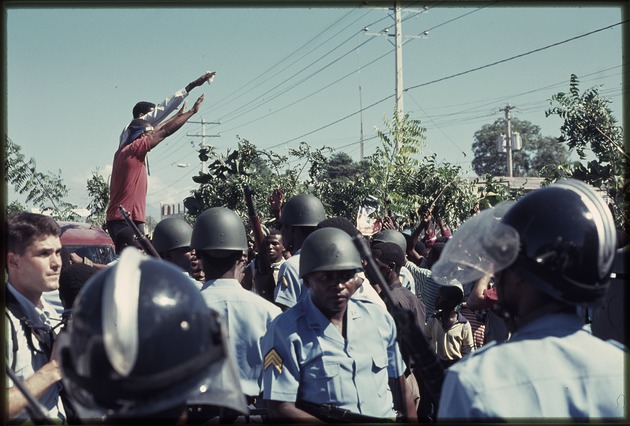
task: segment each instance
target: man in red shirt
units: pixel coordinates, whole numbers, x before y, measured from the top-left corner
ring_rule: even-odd
[[[135,222],[139,229],[144,233],[144,225],[146,218],[146,201],[147,187],[146,154],[166,138],[178,130],[197,112],[204,99],[203,93],[190,110],[186,111],[186,102],[174,116],[154,128],[147,121],[140,119],[134,119],[128,127],[129,133],[127,138],[114,155],[113,166],[110,188],[110,200],[106,216],[106,223],[110,236],[114,239],[118,231],[127,225],[118,208],[119,204],[129,211],[131,219]]]

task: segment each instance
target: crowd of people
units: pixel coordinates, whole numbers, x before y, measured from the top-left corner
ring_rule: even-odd
[[[138,241],[145,237],[146,154],[198,112],[203,94],[187,112],[184,106],[169,119],[190,91],[213,78],[215,73],[206,73],[160,104],[141,102],[133,109],[133,121],[123,131],[115,157],[106,227],[116,245],[117,260],[106,266],[79,262],[61,246],[59,225],[49,216],[25,212],[10,214],[5,225],[7,278],[5,289],[7,396],[6,421],[65,424],[134,422],[185,424],[252,422],[337,422],[360,423],[541,419],[622,421],[625,417],[625,342],[621,308],[611,284],[625,279],[622,259],[627,249],[603,199],[588,184],[568,179],[533,191],[518,200],[475,213],[460,228],[451,230],[441,218],[433,218],[430,205],[419,209],[418,222],[412,229],[401,229],[387,216],[379,233],[364,236],[349,219],[328,216],[320,199],[311,194],[297,194],[282,203],[270,196],[277,218],[260,246],[252,245],[246,225],[234,211],[217,205],[202,212],[192,226],[181,218],[167,218],[158,223],[152,235],[150,252]],[[43,296],[57,289],[62,314]],[[124,203],[132,217],[126,220],[117,207]],[[263,256],[271,268],[261,270]]]

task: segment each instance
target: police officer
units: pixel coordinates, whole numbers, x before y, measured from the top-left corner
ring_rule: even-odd
[[[379,421],[396,418],[394,407],[408,420],[415,421],[415,408],[404,379],[405,366],[398,348],[395,325],[391,316],[380,307],[371,303],[350,299],[357,286],[357,273],[362,267],[360,256],[350,236],[340,229],[330,227],[316,230],[305,239],[300,260],[300,276],[309,289],[297,303],[274,320],[263,340],[263,348],[265,352],[264,393],[270,419],[274,421],[306,421],[315,417],[322,420]]]
[[[318,198],[310,194],[299,194],[290,198],[283,206],[279,220],[282,236],[282,240],[286,249],[293,254],[280,268],[278,275],[278,282],[274,291],[274,302],[284,310],[288,309],[297,303],[302,293],[302,283],[299,272],[300,256],[300,250],[305,239],[315,230],[318,223],[327,218],[324,207]]]
[[[207,280],[200,292],[208,305],[225,317],[228,327],[228,335],[232,350],[235,356],[240,376],[241,384],[250,404],[256,404],[263,401],[259,397],[262,392],[262,361],[261,340],[267,329],[268,324],[282,311],[276,306],[258,295],[243,288],[240,283],[243,277],[248,248],[246,231],[242,220],[234,211],[221,207],[214,207],[205,211],[197,218],[193,230],[191,245],[200,257]]]
[[[229,356],[222,319],[207,307],[195,286],[174,266],[143,255],[136,248],[126,248],[115,266],[101,270],[88,281],[76,299],[73,311],[73,320],[67,333],[62,333],[59,340],[59,354],[64,385],[82,421],[86,423],[94,421],[112,423],[135,422],[142,419],[157,422],[180,422],[186,418],[186,404],[209,404],[247,412],[232,360]]]
[[[188,273],[194,280],[200,281],[199,288],[204,281],[203,272],[200,264],[196,256],[194,249],[190,247],[192,234],[192,226],[182,218],[174,217],[168,217],[159,222],[154,229],[152,240],[152,244],[162,259],[170,262],[178,266]]]
[[[625,403],[624,351],[619,347],[590,334],[576,313],[576,307],[590,306],[598,302],[606,291],[615,253],[616,240],[613,219],[607,205],[595,190],[583,182],[568,179],[531,192],[511,206],[499,206],[485,211],[471,218],[456,232],[432,270],[433,274],[450,276],[462,282],[474,281],[484,274],[494,274],[498,300],[513,334],[507,342],[486,344],[481,350],[472,353],[447,371],[438,410],[438,419],[465,418],[491,418],[495,419],[552,417],[576,420],[619,418],[624,417]]]

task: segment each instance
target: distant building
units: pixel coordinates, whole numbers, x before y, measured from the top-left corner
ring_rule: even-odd
[[[183,202],[177,203],[164,203],[160,202],[160,221],[168,217],[177,217],[184,218],[186,210],[185,206],[184,206]]]

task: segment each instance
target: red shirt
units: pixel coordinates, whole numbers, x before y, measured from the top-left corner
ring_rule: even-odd
[[[130,214],[132,220],[144,223],[146,219],[147,174],[145,161],[146,155],[151,149],[149,139],[145,133],[132,142],[117,150],[114,156],[110,187],[110,199],[106,217],[106,221],[117,220],[125,220],[118,209],[118,205],[122,205]]]

